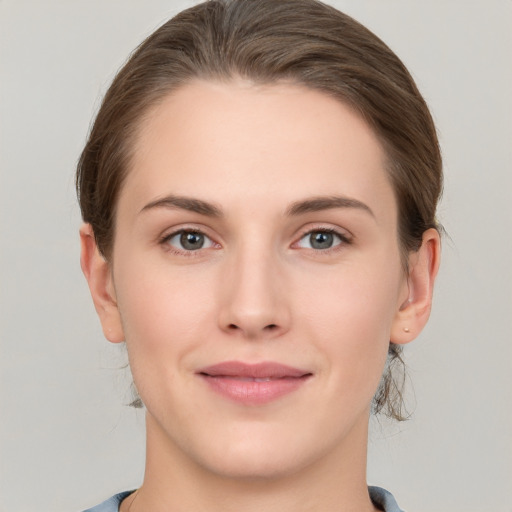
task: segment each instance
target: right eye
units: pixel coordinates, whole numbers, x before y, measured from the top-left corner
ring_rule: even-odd
[[[181,230],[165,237],[162,241],[163,244],[169,245],[175,250],[188,252],[206,248],[210,248],[215,246],[214,242],[204,234],[199,231],[189,230]]]

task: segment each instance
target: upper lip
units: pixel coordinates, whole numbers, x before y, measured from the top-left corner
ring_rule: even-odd
[[[254,364],[237,361],[227,361],[202,368],[196,373],[213,377],[232,377],[253,378],[258,379],[263,378],[268,379],[291,378],[298,378],[311,375],[311,372],[279,363],[275,362],[262,362]]]

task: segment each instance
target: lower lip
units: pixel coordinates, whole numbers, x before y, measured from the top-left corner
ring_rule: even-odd
[[[249,380],[233,377],[200,375],[213,391],[231,400],[242,404],[251,405],[262,405],[276,400],[295,391],[305,384],[311,375],[306,375],[302,377],[289,377],[273,379],[266,381],[259,381]]]

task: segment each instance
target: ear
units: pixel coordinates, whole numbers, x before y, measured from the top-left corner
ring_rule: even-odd
[[[80,227],[81,255],[80,261],[82,270],[88,283],[92,298],[103,329],[104,335],[110,342],[117,343],[124,341],[124,335],[117,303],[110,265],[99,252],[91,224],[85,223]]]
[[[440,258],[440,237],[438,231],[432,228],[424,232],[421,246],[418,251],[410,252],[408,263],[408,273],[399,307],[394,319],[391,332],[391,342],[398,344],[408,343],[417,337],[427,322],[430,315],[434,282],[439,268]]]

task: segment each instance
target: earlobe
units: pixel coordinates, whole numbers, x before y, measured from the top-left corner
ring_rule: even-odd
[[[81,253],[80,261],[82,270],[88,283],[96,311],[99,317],[103,330],[105,336],[110,342],[117,343],[124,341],[124,336],[113,284],[111,269],[109,264],[100,253],[97,246],[93,230],[90,224],[84,223],[80,229]]]
[[[406,344],[417,337],[427,322],[431,309],[434,282],[438,271],[440,260],[440,237],[438,231],[432,228],[424,232],[420,249],[410,254],[407,281],[404,285],[407,289],[406,298],[401,303],[394,319],[391,332],[391,342],[398,344]]]

